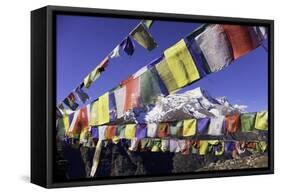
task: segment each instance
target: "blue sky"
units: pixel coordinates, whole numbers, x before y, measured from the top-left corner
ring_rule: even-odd
[[[83,80],[85,76],[99,64],[105,56],[109,54],[117,44],[121,42],[128,34],[140,21],[135,19],[125,19],[84,16],[77,16],[57,15],[57,22],[57,101],[60,102]],[[256,111],[268,109],[268,54],[261,46],[253,51],[233,62],[230,66],[219,72],[211,74],[197,82],[184,88],[181,92],[197,87],[201,87],[207,90],[213,97],[226,96],[231,103],[247,105],[249,111]],[[91,97],[90,102],[114,87],[123,80],[154,59],[159,57],[167,47],[172,45],[202,24],[197,23],[162,21],[155,21],[150,31],[155,40],[158,44],[158,47],[150,52],[139,45],[135,42],[135,52],[131,57],[121,51],[121,57],[111,60],[108,67],[97,81],[93,83],[90,89],[84,89]]]

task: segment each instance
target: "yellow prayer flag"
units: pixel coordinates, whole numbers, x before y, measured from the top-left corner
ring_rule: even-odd
[[[205,155],[206,154],[208,150],[208,146],[209,144],[207,140],[200,140],[200,144],[198,145],[200,145],[199,150],[199,155]]]
[[[91,106],[90,111],[90,120],[89,125],[91,126],[98,125],[98,102],[100,101],[96,100],[98,101],[94,101]]]
[[[266,111],[262,111],[264,112],[257,112],[256,117],[255,124],[255,128],[261,130],[268,130],[268,112]]]
[[[182,38],[179,42],[164,51],[164,54],[168,64],[168,66],[174,77],[177,83],[178,87],[183,87],[192,82],[200,78],[198,71],[190,53],[188,50],[185,42]]]
[[[63,118],[63,123],[65,131],[68,132],[70,126],[69,121],[69,116],[68,115],[64,115]]]
[[[196,133],[196,126],[197,120],[195,119],[186,119],[188,120],[184,120],[183,129],[183,135],[184,137],[191,136],[195,135]]]
[[[125,138],[128,139],[133,139],[135,137],[136,131],[136,124],[127,124],[125,130]]]
[[[107,123],[108,123],[110,118],[109,117],[109,92],[106,92],[106,93],[99,97],[98,108],[98,124],[101,125]]]
[[[165,59],[163,59],[157,64],[156,65],[156,69],[161,79],[164,83],[164,84],[168,90],[170,94],[178,90],[179,88],[175,79],[172,73],[169,68],[167,63]]]

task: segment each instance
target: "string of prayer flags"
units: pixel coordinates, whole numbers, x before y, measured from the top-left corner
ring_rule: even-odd
[[[221,70],[232,62],[233,58],[232,48],[227,35],[224,30],[224,29],[221,25],[217,24],[213,25],[211,25],[207,26],[205,30],[195,38],[195,39],[203,54],[208,64],[211,71],[212,72],[216,72]]]
[[[82,89],[84,85],[84,83],[80,84],[75,90],[75,92],[81,101],[84,103],[88,100],[89,100],[89,97],[87,93],[82,90],[84,89]]]
[[[165,50],[164,53],[168,66],[168,67],[176,81],[177,85],[179,88],[183,87],[192,82],[200,78],[199,74],[192,58],[187,48],[185,41],[182,38],[180,41],[171,47]]]
[[[71,110],[75,111],[79,106],[78,102],[77,104],[76,102],[76,98],[73,92],[72,92],[63,100],[64,104],[66,104]]]
[[[127,54],[127,55],[132,56],[134,52],[135,48],[135,46],[130,37],[129,36],[125,38],[120,45]]]
[[[150,51],[157,47],[157,43],[154,40],[150,33],[148,32],[146,27],[141,23],[129,34],[135,39],[136,42],[149,51]]]
[[[153,23],[153,20],[143,20],[141,21],[144,26],[148,29],[150,29]]]
[[[109,61],[109,57],[107,55],[98,66],[89,74],[84,78],[84,85],[87,89],[88,88],[91,86],[92,82],[93,82],[100,77],[101,73],[102,72],[103,72],[108,65]]]
[[[254,34],[254,30],[251,26],[235,25],[222,25],[223,28],[231,44],[232,49],[233,53],[234,59],[236,59],[244,55],[257,47],[259,44],[257,37],[258,36],[251,36]]]

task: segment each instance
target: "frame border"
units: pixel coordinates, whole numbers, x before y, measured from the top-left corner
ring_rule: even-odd
[[[46,156],[47,160],[46,169],[46,187],[48,188],[67,187],[80,186],[101,185],[114,184],[131,183],[144,182],[165,181],[190,179],[223,177],[238,176],[268,174],[274,174],[274,20],[269,20],[242,18],[207,16],[163,13],[132,11],[103,9],[70,7],[56,6],[46,6],[46,30],[47,36],[46,49],[46,90],[47,94],[46,111]],[[269,123],[269,132],[268,136],[269,140],[268,163],[268,168],[228,170],[194,173],[176,174],[156,176],[113,177],[108,177],[100,179],[93,179],[77,180],[66,182],[54,182],[53,172],[54,168],[54,160],[55,148],[54,139],[55,115],[56,95],[56,25],[55,16],[60,13],[62,14],[75,15],[96,16],[107,17],[130,18],[139,18],[175,21],[186,21],[212,23],[225,23],[255,25],[260,25],[267,26],[269,30],[268,35],[268,45],[269,43],[268,52],[268,101]]]

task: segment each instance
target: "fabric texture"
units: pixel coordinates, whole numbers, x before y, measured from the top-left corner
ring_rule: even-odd
[[[210,118],[199,118],[201,119],[197,119],[197,128],[196,130],[197,134],[201,135],[205,135],[209,132],[208,131],[210,120]]]
[[[65,105],[66,104],[71,110],[75,111],[79,106],[78,102],[77,104],[76,102],[76,98],[74,94],[73,93],[72,91],[63,101]]]
[[[97,100],[98,101],[94,101],[90,106],[90,123],[89,123],[91,126],[98,125],[98,105],[99,101]]]
[[[98,127],[91,127],[91,134],[93,139],[98,139],[99,138],[98,134],[99,136],[99,132]]]
[[[114,92],[114,93],[116,104],[117,118],[121,118],[124,114],[125,100],[125,98],[126,90],[124,86],[123,86],[119,88],[117,88]]]
[[[158,130],[157,128],[158,133],[158,137],[163,137],[161,138],[166,137],[168,136],[168,132],[169,126],[167,123],[159,123],[158,126]]]
[[[84,78],[84,85],[87,89],[88,88],[91,86],[92,82],[93,82],[99,78],[102,71],[106,70],[105,69],[108,65],[109,61],[109,57],[107,55],[98,66],[89,74]]]
[[[156,69],[160,77],[167,89],[169,93],[170,94],[176,92],[179,88],[173,74],[172,73],[169,68],[165,58],[162,60],[157,64],[156,65]]]
[[[216,136],[223,135],[223,128],[224,120],[224,116],[215,116],[217,117],[212,117],[210,118],[210,122],[209,126],[208,135]]]
[[[147,28],[149,29],[152,25],[153,24],[153,20],[142,20],[143,25]]]
[[[178,121],[176,122],[171,122],[169,125],[169,135],[173,137],[174,135],[174,137],[178,137],[182,136],[183,126],[183,121]]]
[[[268,130],[268,112],[266,111],[262,111],[264,112],[257,112],[256,116],[255,125],[255,129],[262,130]]]
[[[127,55],[132,56],[134,52],[135,48],[135,46],[130,37],[129,36],[127,37],[122,41],[121,45],[125,53],[126,51]]]
[[[186,119],[188,120],[184,120],[183,125],[183,135],[184,137],[193,136],[196,134],[196,128],[197,120],[195,119]]]
[[[130,77],[130,78],[123,82],[123,86],[124,84],[126,89],[125,101],[124,110],[127,111],[133,109],[135,107],[141,106],[140,105],[140,82],[139,78],[135,78]]]
[[[154,104],[157,100],[158,98],[161,94],[161,89],[157,78],[155,74],[149,68],[147,71],[143,73],[140,77],[140,93],[143,105],[151,104]]]
[[[98,124],[101,125],[109,122],[110,118],[109,117],[109,94],[107,91],[106,93],[99,97],[98,110]]]
[[[253,28],[249,26],[237,25],[222,25],[223,28],[226,33],[229,40],[233,51],[234,59],[236,59],[244,55],[257,47],[259,43],[258,42],[257,36],[255,37],[252,36],[253,32],[254,34],[254,30]]]
[[[137,124],[136,129],[136,137],[139,139],[145,138],[147,135],[147,125],[145,124]]]
[[[116,106],[115,96],[113,92],[110,92],[109,95],[109,114],[110,120],[111,122],[115,121],[117,117],[117,113]]]
[[[208,64],[211,71],[212,72],[216,72],[221,70],[231,63],[233,59],[233,56],[230,42],[229,41],[227,35],[221,25],[217,24],[215,25],[210,25],[206,28],[204,32],[203,32],[195,38],[195,39],[203,54]]]
[[[114,125],[109,125],[107,126],[106,135],[106,139],[111,139],[111,140],[115,137],[116,133],[116,126]]]
[[[125,137],[125,131],[126,125],[118,125],[116,131],[116,136],[121,139],[124,139]]]
[[[127,124],[125,130],[125,138],[128,139],[133,139],[135,137],[136,133],[136,124]]]
[[[182,38],[180,41],[171,47],[165,50],[164,53],[168,66],[176,81],[178,87],[183,87],[192,82],[200,78],[199,73],[188,49],[184,40]]]
[[[208,148],[209,144],[207,140],[200,140],[199,146],[200,144],[199,151],[199,155],[206,155],[207,151],[208,153]]]
[[[149,51],[150,51],[157,47],[157,44],[149,32],[148,32],[146,27],[141,23],[129,34],[134,38],[136,42],[137,42],[143,47]]]
[[[250,132],[254,130],[255,125],[255,121],[256,113],[243,113],[245,114],[241,114],[240,118],[241,126],[241,131],[244,132]]]
[[[230,134],[236,133],[240,128],[240,115],[238,114],[235,114],[231,115],[227,115],[225,118],[225,128],[227,133]]]
[[[157,137],[157,133],[158,125],[157,123],[148,123],[147,126],[147,137]]]
[[[105,140],[106,138],[106,136],[107,126],[99,126],[98,129],[99,136],[99,140]]]
[[[89,99],[89,97],[87,93],[83,91],[82,87],[80,86],[78,86],[75,90],[75,92],[81,101],[84,103]]]

